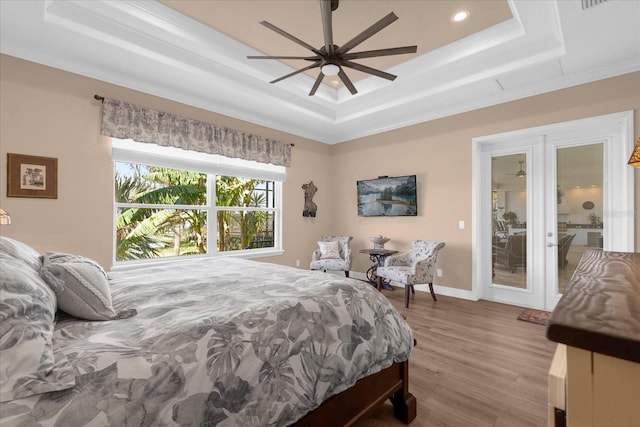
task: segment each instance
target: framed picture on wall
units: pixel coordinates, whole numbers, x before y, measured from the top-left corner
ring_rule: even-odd
[[[57,158],[44,157],[9,153],[7,153],[7,197],[46,198],[57,199]]]
[[[373,216],[417,216],[417,192],[416,175],[406,175],[408,176],[390,177],[386,176],[375,179],[363,180],[357,181],[357,194],[358,216],[368,217]]]

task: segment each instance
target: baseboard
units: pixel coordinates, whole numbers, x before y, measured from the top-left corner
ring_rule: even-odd
[[[479,299],[472,291],[449,287],[441,285],[434,285],[434,292],[438,295],[453,297],[467,300],[476,301]],[[350,271],[350,277],[352,278],[367,281],[366,274],[360,272]],[[415,285],[414,287],[416,291],[426,292],[430,293],[428,285],[424,284],[425,285]],[[396,287],[404,288],[404,284],[392,282],[392,285]],[[343,272],[334,272],[337,274],[343,275]]]

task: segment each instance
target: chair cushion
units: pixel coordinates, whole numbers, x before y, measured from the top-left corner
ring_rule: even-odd
[[[411,267],[407,266],[394,266],[392,267],[378,267],[376,273],[377,275],[386,279],[405,284],[413,284],[415,279],[411,272]]]
[[[345,261],[341,259],[321,259],[319,260],[312,261],[310,265],[310,269],[315,270],[347,270],[348,268]]]

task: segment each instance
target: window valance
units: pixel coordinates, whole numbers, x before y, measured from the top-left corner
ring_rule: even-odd
[[[291,144],[188,118],[147,108],[104,97],[103,101],[101,135],[122,139],[131,139],[138,142],[150,143],[193,151],[222,155],[228,157],[254,161],[282,166],[290,166],[291,160]]]

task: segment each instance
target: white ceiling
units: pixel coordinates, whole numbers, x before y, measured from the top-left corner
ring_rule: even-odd
[[[336,143],[558,89],[640,70],[640,1],[610,0],[584,11],[580,0],[507,0],[511,17],[498,7],[494,13],[476,13],[478,21],[464,31],[420,19],[427,5],[457,4],[471,11],[474,1],[390,1],[342,0],[334,16],[335,44],[343,43],[341,28],[353,22],[348,39],[393,10],[401,18],[370,39],[369,49],[420,43],[420,39],[437,39],[435,44],[420,48],[417,55],[402,55],[401,61],[382,65],[399,77],[394,81],[353,75],[359,93],[353,97],[345,88],[322,85],[314,97],[307,96],[315,77],[303,73],[273,85],[267,82],[295,70],[289,65],[278,61],[245,59],[247,55],[272,54],[297,54],[296,45],[286,40],[268,42],[248,40],[255,37],[274,40],[269,30],[255,23],[256,28],[243,30],[252,23],[240,20],[225,31],[231,35],[239,29],[238,37],[243,43],[209,26],[220,25],[195,6],[200,3],[220,6],[217,2],[173,2],[139,1],[1,0],[0,5],[0,52],[15,56],[326,143]],[[291,2],[237,1],[250,9],[263,8],[265,19],[311,44],[322,44],[319,33],[320,13],[305,7],[294,13],[286,8]],[[450,39],[432,37],[434,33],[445,32],[452,31]],[[222,19],[228,23],[231,13],[225,6]],[[178,8],[200,20],[178,12]],[[308,21],[308,30],[299,26]]]

